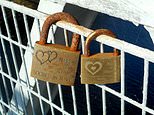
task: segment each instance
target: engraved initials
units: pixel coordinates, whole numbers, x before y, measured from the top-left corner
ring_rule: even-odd
[[[102,68],[102,64],[99,62],[92,62],[88,61],[87,63],[86,61],[85,68],[86,70],[93,75],[94,75],[99,72]]]
[[[51,60],[52,61],[57,58],[57,53],[54,51],[45,51],[43,52],[42,50],[38,50],[36,53],[36,57],[38,61],[39,61],[41,65],[47,62],[48,60],[51,64]]]

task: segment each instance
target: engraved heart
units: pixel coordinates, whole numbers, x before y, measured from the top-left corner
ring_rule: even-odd
[[[57,53],[54,51],[50,52],[52,51],[50,51],[48,52],[50,56],[49,57],[49,61],[51,64],[51,61],[57,58]]]
[[[41,63],[39,64],[43,64],[48,61],[51,63],[51,61],[55,59],[57,57],[57,53],[54,51],[47,51],[43,52],[42,50],[38,50],[36,53],[36,56],[37,60]]]
[[[99,62],[92,62],[88,61],[87,63],[86,61],[85,68],[86,70],[93,75],[94,75],[101,70],[102,66],[103,65]]]

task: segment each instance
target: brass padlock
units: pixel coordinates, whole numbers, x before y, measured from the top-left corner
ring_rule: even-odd
[[[47,43],[47,38],[50,26],[60,20],[69,22],[74,24],[78,24],[76,20],[70,15],[67,13],[61,12],[49,16],[45,21],[43,25],[42,30],[40,36],[40,41],[35,42],[33,58],[32,63],[31,76],[40,80],[47,81],[53,83],[65,85],[73,85],[74,83],[77,69],[80,52],[81,51],[77,51],[79,40],[79,35],[75,33],[73,33],[71,47],[67,47],[62,45],[55,44],[51,44]]]
[[[107,35],[113,37],[115,37],[115,35],[110,31],[106,29],[98,29],[91,33],[87,38],[85,44],[85,51],[84,55],[81,55],[81,83],[84,84],[105,84],[116,83],[120,81],[120,55],[119,55],[117,50],[115,48],[113,53],[98,53],[94,55],[90,55],[90,49],[89,51],[90,42],[95,38],[100,35]]]

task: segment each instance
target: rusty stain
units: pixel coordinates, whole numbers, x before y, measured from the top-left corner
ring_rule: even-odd
[[[90,56],[90,52],[89,48],[91,41],[100,35],[106,35],[111,37],[116,38],[115,34],[111,31],[106,29],[98,29],[90,33],[86,39],[85,46],[85,51],[84,55],[86,56]],[[114,52],[113,55],[116,56],[118,55],[118,53],[117,49],[114,48]]]
[[[67,13],[63,12],[58,12],[60,13],[56,13],[52,15],[51,15],[48,17],[47,18],[44,23],[42,29],[40,36],[40,39],[39,44],[46,44],[47,42],[48,33],[51,25],[54,24],[59,21],[65,21],[73,24],[78,25],[78,23],[74,17]],[[73,34],[72,39],[72,43],[70,49],[70,50],[75,51],[77,51],[77,49],[80,39],[79,40],[80,36],[78,34],[74,33]]]

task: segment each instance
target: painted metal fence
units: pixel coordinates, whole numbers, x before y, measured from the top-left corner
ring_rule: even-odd
[[[34,19],[37,29],[34,31],[40,32],[40,24],[39,22],[44,20],[47,16],[47,15],[38,11],[27,8],[23,6],[18,5],[14,3],[1,0],[0,5],[2,13],[2,18],[0,19],[4,22],[4,26],[0,26],[0,39],[1,45],[0,71],[1,86],[0,93],[0,110],[1,114],[30,114],[29,112],[31,109],[32,114],[36,115],[39,108],[42,115],[48,114],[46,108],[50,108],[48,110],[54,115],[56,110],[64,114],[68,115],[72,114],[65,110],[64,101],[63,95],[65,94],[60,85],[57,86],[59,97],[60,105],[53,103],[54,97],[52,93],[51,89],[54,90],[52,85],[46,81],[45,85],[46,85],[47,96],[41,95],[41,88],[39,83],[37,79],[30,78],[30,64],[33,51],[33,45],[29,27],[30,26],[27,19],[30,18]],[[146,106],[147,100],[149,68],[149,63],[154,63],[154,52],[137,46],[105,35],[100,35],[102,36],[97,37],[96,41],[100,42],[100,51],[103,52],[103,44],[119,49],[121,53],[121,84],[120,82],[121,88],[120,92],[116,91],[113,89],[104,85],[94,85],[96,88],[101,89],[102,99],[101,98],[102,108],[102,113],[101,114],[106,115],[106,92],[110,93],[117,97],[121,100],[121,115],[125,115],[125,101],[133,105],[142,110],[142,115],[146,115],[146,113],[154,114],[154,110]],[[130,98],[125,95],[125,54],[127,53],[136,56],[144,60],[144,65],[143,88],[143,95],[142,104]],[[84,48],[84,37],[89,36],[87,35],[93,31],[89,29],[84,27],[77,26],[63,21],[61,21],[56,23],[56,27],[57,26],[65,29],[64,30],[66,45],[68,45],[66,33],[66,30],[77,33],[81,35],[82,51],[84,54],[83,46]],[[76,115],[78,114],[78,105],[76,104],[76,100],[77,96],[75,88],[79,86],[72,86],[70,87],[72,98],[72,105],[73,114]],[[90,96],[91,94],[89,90],[90,89],[89,85],[85,85],[84,90],[85,90],[87,111],[88,115],[91,115],[91,107],[90,100],[91,102]],[[19,13],[23,21],[23,26],[25,33],[26,37],[24,42],[23,40],[23,33],[19,29],[18,18],[17,14]],[[15,40],[12,36],[11,32],[12,24],[16,35]],[[11,25],[8,21],[8,17],[13,19]],[[54,36],[54,30],[55,29],[51,28],[52,32],[52,36]],[[54,39],[51,39],[52,43],[54,43]],[[39,100],[34,102],[34,98]],[[38,108],[35,107],[37,105],[41,106]],[[25,40],[27,44],[24,44]],[[14,72],[11,72],[13,68]],[[28,104],[30,105],[28,110]],[[36,89],[33,87],[36,86]],[[9,17],[9,13],[11,16]],[[29,58],[25,57],[28,56]]]

